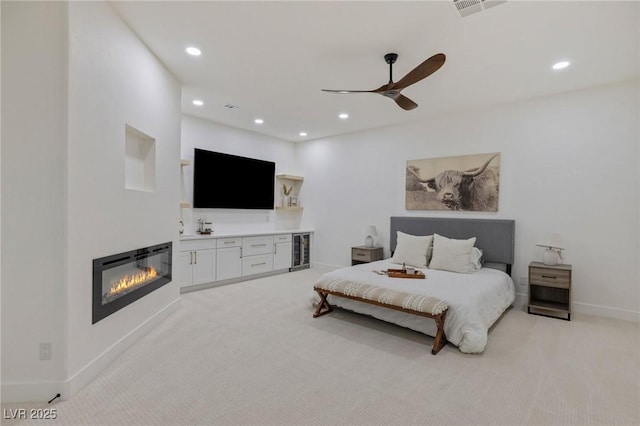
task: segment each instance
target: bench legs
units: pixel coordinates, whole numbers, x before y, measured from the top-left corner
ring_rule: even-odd
[[[444,330],[444,326],[446,315],[446,311],[441,314],[436,316],[428,316],[435,320],[437,325],[437,330],[431,353],[435,355],[445,346],[447,342]],[[313,319],[333,311],[333,309],[327,300],[328,293],[324,293],[320,290],[316,290],[320,297],[320,302],[313,315]],[[362,301],[366,303],[371,303],[370,301],[354,297],[351,298]],[[409,312],[403,309],[392,308],[400,311]]]
[[[317,291],[321,299],[319,304],[316,310],[313,315],[313,319],[326,314],[332,311],[333,311],[333,309],[328,302],[327,299],[328,294]]]
[[[437,330],[432,349],[432,354],[435,355],[445,346],[447,342],[446,337],[444,331],[444,324],[446,315],[446,311],[439,316],[434,318],[436,322],[437,326]]]

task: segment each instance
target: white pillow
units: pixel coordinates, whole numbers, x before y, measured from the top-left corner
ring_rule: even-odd
[[[450,239],[434,233],[433,250],[433,256],[429,265],[430,269],[442,270],[460,273],[470,273],[475,271],[474,265],[471,261],[471,252],[474,246],[476,239],[475,237],[465,240]]]
[[[397,242],[396,249],[390,262],[423,268],[427,267],[428,255],[433,239],[433,235],[425,236],[416,236],[397,231]]]
[[[470,261],[473,266],[473,270],[476,271],[482,268],[483,264],[483,251],[477,247],[473,247],[470,254]]]

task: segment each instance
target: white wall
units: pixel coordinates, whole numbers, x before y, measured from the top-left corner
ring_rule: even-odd
[[[221,125],[183,114],[182,123],[182,135],[181,154],[183,159],[190,160],[192,165],[183,168],[181,183],[183,201],[193,203],[193,164],[194,148],[201,149],[276,162],[276,174],[297,174],[295,163],[295,143]],[[194,233],[197,228],[197,219],[204,218],[212,221],[214,232],[261,231],[279,229],[294,229],[298,227],[303,213],[267,210],[205,209],[182,209],[182,217],[185,223],[185,233]],[[236,184],[242,189],[242,177],[230,175],[229,184]]]
[[[180,85],[105,2],[2,2],[2,84],[5,89],[2,98],[2,231],[2,401],[50,400],[58,391],[67,399],[152,326],[178,307],[179,287],[171,282],[92,326],[92,259],[172,240],[177,250],[180,191]],[[125,128],[126,123],[155,138],[155,192],[125,190]],[[52,361],[38,360],[39,342],[53,343]]]
[[[65,223],[66,201],[65,197],[66,137],[66,66],[67,48],[66,25],[67,4],[60,2],[27,3],[23,2],[2,2],[2,150],[1,154],[2,168],[2,310],[2,397],[11,389],[18,400],[25,400],[36,391],[45,398],[52,397],[59,388],[57,384],[64,378],[65,340]],[[39,361],[38,342],[52,342],[53,360]]]
[[[512,273],[517,283],[527,273],[527,264],[533,260],[541,260],[541,250],[534,245],[545,232],[559,232],[566,242],[565,263],[573,264],[574,275],[573,302],[577,311],[626,318],[638,319],[640,310],[639,275],[636,264],[639,250],[639,109],[638,82],[634,81],[478,111],[468,111],[414,123],[321,140],[299,143],[297,150],[298,166],[305,177],[303,195],[309,193],[302,225],[315,227],[315,262],[333,265],[348,265],[350,261],[350,246],[364,244],[363,226],[375,223],[380,235],[379,239],[389,256],[389,217],[395,215],[507,218],[516,219],[516,262]],[[404,207],[405,166],[407,160],[425,158],[492,152],[501,151],[501,179],[499,212],[495,214],[463,212],[407,212]],[[518,293],[526,293],[526,287],[518,285]]]
[[[69,390],[73,392],[80,387],[128,345],[120,343],[147,325],[148,321],[179,299],[179,288],[175,282],[168,284],[95,324],[91,325],[92,259],[172,240],[177,253],[179,211],[180,103],[181,85],[115,13],[109,4],[101,2],[69,2],[69,127],[68,156],[68,290],[67,297],[68,363]],[[130,125],[155,139],[155,192],[144,192],[125,189],[125,124]]]

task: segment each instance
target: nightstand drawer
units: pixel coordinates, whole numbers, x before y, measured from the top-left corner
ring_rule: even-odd
[[[564,288],[569,288],[571,280],[571,272],[567,271],[536,267],[532,267],[530,270],[530,276],[529,280],[531,285],[544,285],[549,287]]]
[[[352,260],[356,260],[366,262],[371,262],[375,260],[379,260],[376,251],[356,248],[352,248]]]

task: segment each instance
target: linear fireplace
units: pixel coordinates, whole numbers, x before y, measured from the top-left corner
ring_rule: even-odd
[[[165,243],[100,258],[93,261],[93,311],[92,320],[93,324],[130,304],[171,281],[172,269],[172,242]]]

